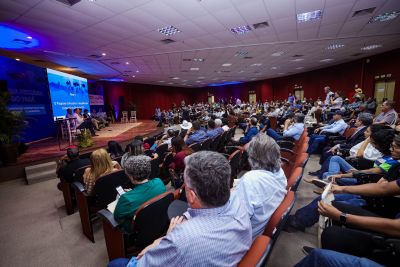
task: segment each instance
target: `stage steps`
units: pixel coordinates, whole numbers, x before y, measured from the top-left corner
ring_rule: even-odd
[[[56,178],[57,177],[56,172],[57,165],[55,160],[50,162],[44,163],[25,167],[26,180],[28,184],[31,184],[40,182]]]

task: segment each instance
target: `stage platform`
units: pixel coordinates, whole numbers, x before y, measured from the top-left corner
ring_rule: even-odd
[[[66,150],[60,150],[59,141],[55,138],[51,138],[29,144],[27,151],[19,157],[17,163],[12,165],[0,168],[0,182],[3,181],[19,178],[24,178],[25,176],[24,167],[56,160],[66,154]],[[150,136],[155,135],[163,131],[165,129],[157,126],[158,122],[147,120],[139,120],[134,123],[119,123],[111,124],[111,126],[101,129],[101,131],[96,132],[99,136],[93,136],[94,146],[79,150],[83,153],[95,150],[99,148],[107,146],[108,141],[113,140],[119,142],[123,147],[133,139],[136,135]],[[67,143],[63,142],[60,147],[66,149]]]

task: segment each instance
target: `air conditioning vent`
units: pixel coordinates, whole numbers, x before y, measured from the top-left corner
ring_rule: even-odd
[[[167,38],[169,39],[165,39],[161,40],[162,43],[167,44],[175,42],[174,40]]]
[[[71,6],[75,5],[76,4],[82,0],[55,0],[57,1],[64,4]]]
[[[372,14],[375,9],[375,7],[371,7],[373,8],[369,8],[355,11],[352,16],[352,17],[356,17],[365,15]]]
[[[247,56],[243,57],[243,59],[252,59],[254,58],[250,56]]]
[[[303,55],[296,54],[291,57],[296,58],[297,58],[305,56]]]
[[[266,28],[264,27],[269,27],[269,23],[266,21],[262,22],[254,24],[253,23],[253,28],[255,29]]]
[[[183,61],[188,62],[192,61],[192,59],[188,58],[184,58]]]

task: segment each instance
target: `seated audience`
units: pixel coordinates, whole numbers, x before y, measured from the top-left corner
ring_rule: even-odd
[[[305,116],[304,115],[300,113],[296,113],[293,118],[287,119],[284,121],[283,135],[279,134],[274,129],[270,128],[267,129],[267,134],[276,140],[280,140],[284,138],[285,137],[292,138],[295,140],[299,140],[304,130],[304,120]]]
[[[79,151],[78,147],[72,147],[67,149],[67,154],[61,158],[59,162],[57,168],[58,166],[57,173],[58,177],[63,179],[70,183],[74,182],[75,181],[73,175],[76,170],[81,167],[85,166],[90,165],[90,161],[89,158],[81,159],[79,157]]]
[[[252,242],[251,235],[251,224],[247,213],[238,198],[230,195],[230,177],[231,171],[229,163],[223,155],[209,151],[201,151],[188,156],[185,160],[185,192],[189,208],[182,217],[177,217],[172,219],[167,235],[157,240],[151,245],[145,249],[136,257],[129,259],[118,259],[110,263],[108,267],[125,266],[229,266],[236,266],[250,247]]]
[[[118,142],[112,140],[108,142],[108,148],[107,150],[111,158],[114,160],[114,159],[122,157],[124,153],[121,146]]]
[[[172,169],[176,172],[174,173],[182,173],[185,167],[184,159],[188,156],[195,152],[192,149],[186,145],[184,141],[181,137],[177,136],[172,139],[172,153],[173,157],[172,162],[169,163],[168,168]]]
[[[289,216],[288,224],[290,228],[302,231],[307,227],[311,227],[313,225],[317,222],[319,217],[318,210],[318,203],[321,199],[321,197],[317,197],[310,203],[304,207],[297,210],[294,215]],[[396,136],[393,142],[392,157],[394,158],[388,162],[384,162],[374,168],[374,173],[384,173],[384,170],[388,170],[388,166],[395,166],[393,159],[400,160],[400,136]],[[340,194],[335,194],[335,202],[339,202],[344,204],[348,204],[358,206],[364,206],[368,203],[360,195]]]
[[[381,110],[382,111],[376,118],[375,116],[374,123],[376,123],[390,125],[395,125],[396,121],[397,123],[398,116],[397,112],[394,110],[395,102],[390,100],[386,100],[386,101],[382,103]]]
[[[307,153],[314,153],[318,151],[320,147],[323,147],[328,137],[324,134],[336,134],[343,135],[343,134],[348,126],[344,121],[342,117],[343,113],[339,110],[334,113],[333,119],[334,123],[321,127],[317,128],[314,132],[315,134],[311,135],[309,143],[309,147]]]
[[[114,217],[124,228],[127,232],[131,232],[131,225],[132,219],[136,211],[143,203],[156,196],[165,192],[166,190],[163,182],[158,177],[150,180],[148,179],[151,173],[151,167],[150,158],[141,154],[140,156],[131,156],[125,161],[124,170],[134,186],[134,188],[123,194],[118,200],[114,213]]]
[[[324,249],[313,249],[309,254],[293,267],[322,267],[320,266],[329,267],[347,267],[351,266],[364,267],[383,267],[383,266],[364,257],[359,257],[348,254],[342,253],[336,251]]]
[[[192,124],[192,126],[188,132],[187,130],[186,136],[185,134],[184,140],[187,145],[190,145],[194,143],[200,143],[207,139],[206,132],[202,129],[199,121],[194,121]]]
[[[287,179],[281,167],[280,154],[280,149],[277,143],[271,138],[264,134],[259,134],[251,140],[247,150],[251,171],[247,172],[239,179],[239,183],[236,188],[233,194],[239,197],[246,208],[250,218],[252,226],[252,234],[253,240],[262,233],[271,216],[282,201],[286,193]]]
[[[121,161],[121,166],[124,167],[124,164],[128,157],[129,158],[131,156],[135,156],[142,155],[144,154],[143,143],[144,142],[138,139],[134,139],[130,144],[128,144],[125,150],[125,154],[122,156]]]
[[[207,138],[211,138],[212,139],[218,136],[224,132],[224,131],[221,127],[217,127],[215,121],[211,119],[208,122],[208,129],[206,133]]]
[[[83,175],[83,179],[86,191],[90,196],[97,180],[102,176],[121,169],[121,166],[115,161],[113,161],[105,149],[99,149],[94,151],[93,151],[90,157],[90,163],[91,161],[90,167],[86,169]]]
[[[245,135],[239,139],[239,143],[240,145],[244,145],[251,141],[252,138],[258,134],[259,130],[257,126],[258,122],[257,118],[253,117],[252,118],[247,120],[247,126],[245,131]]]

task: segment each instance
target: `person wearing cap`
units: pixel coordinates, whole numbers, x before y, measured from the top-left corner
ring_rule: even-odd
[[[185,143],[188,145],[190,145],[194,143],[200,143],[207,139],[207,136],[205,131],[201,129],[201,126],[199,121],[194,121],[192,125],[190,122],[191,126],[190,130],[187,131],[185,136],[184,139]]]
[[[67,154],[60,159],[59,163],[59,167],[57,171],[57,174],[60,179],[63,179],[70,183],[74,182],[74,180],[73,173],[79,168],[90,165],[90,160],[89,158],[81,159],[79,157],[79,151],[78,147],[72,147],[67,149]]]
[[[160,178],[156,178],[149,180],[149,177],[151,173],[151,167],[150,158],[141,154],[140,156],[132,156],[127,159],[124,165],[124,169],[131,182],[135,185],[133,189],[128,191],[119,197],[114,213],[114,217],[124,228],[127,232],[131,232],[131,227],[132,219],[137,209],[144,203],[150,199],[167,191]]]
[[[321,147],[325,144],[327,138],[326,135],[322,135],[325,133],[332,134],[338,134],[343,135],[344,132],[348,126],[341,116],[343,116],[343,112],[339,110],[337,110],[334,114],[333,119],[334,123],[321,127],[317,128],[314,132],[315,134],[311,135],[309,143],[309,147],[307,151],[307,153],[314,153]]]
[[[222,155],[216,152],[206,151],[200,151],[185,158],[186,167],[184,173],[185,193],[189,207],[183,216],[172,218],[167,234],[146,248],[135,257],[128,259],[117,259],[109,263],[108,267],[125,266],[223,266],[230,267],[237,266],[252,244],[252,230],[248,213],[238,197],[234,196],[230,191],[231,168],[227,159]]]
[[[277,133],[274,129],[270,128],[267,129],[267,134],[271,137],[276,140],[280,140],[284,138],[285,137],[292,138],[295,140],[299,140],[304,130],[304,120],[305,116],[301,113],[297,113],[292,117],[294,118],[289,118],[285,120],[283,132],[283,135]]]

